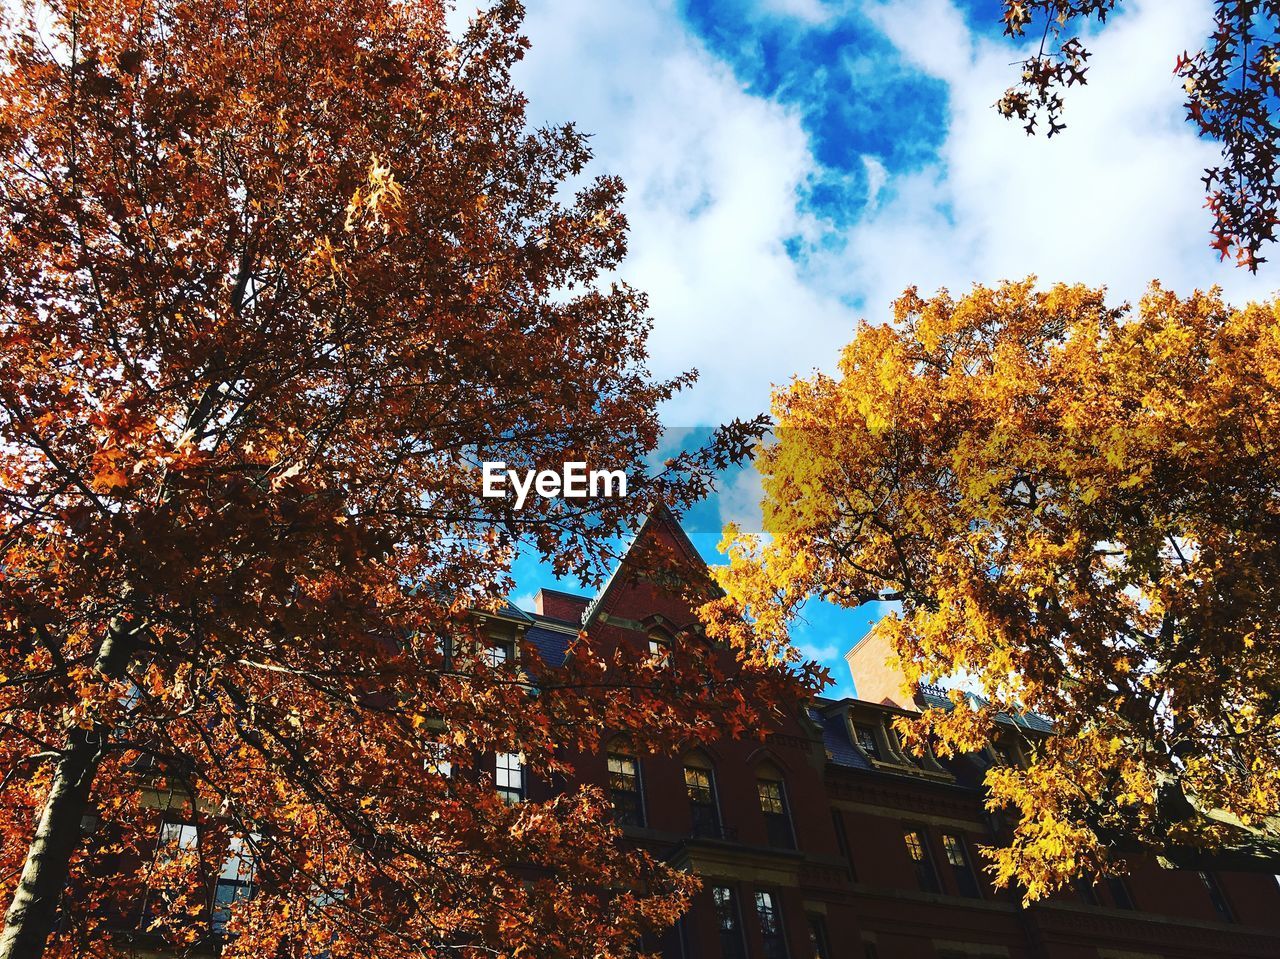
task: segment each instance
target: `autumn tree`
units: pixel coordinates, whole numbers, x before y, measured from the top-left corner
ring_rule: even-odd
[[[1217,0],[1208,44],[1198,52],[1170,51],[1172,70],[1185,84],[1187,116],[1200,135],[1222,144],[1222,164],[1205,170],[1206,205],[1213,216],[1212,245],[1222,259],[1233,254],[1238,264],[1254,271],[1266,258],[1259,255],[1265,245],[1273,241],[1280,218],[1280,89],[1280,3],[1275,0]],[[1100,23],[1125,6],[1120,0],[1003,0],[1005,34],[1015,39],[1038,34],[1037,50],[1021,63],[1021,78],[996,104],[1002,115],[1022,121],[1028,134],[1034,134],[1041,119],[1050,138],[1063,129],[1064,90],[1086,82],[1090,53],[1077,32],[1078,25],[1095,18]]]
[[[815,594],[849,607],[886,601],[898,604],[876,627],[885,631],[908,680],[952,684],[952,708],[930,707],[904,729],[915,746],[949,755],[991,743],[998,713],[1033,710],[1052,718],[1056,734],[1028,742],[1029,768],[994,767],[987,775],[990,806],[1012,811],[1012,842],[992,851],[997,878],[1037,898],[1080,875],[1117,873],[1132,854],[1153,854],[1174,866],[1280,870],[1280,410],[1280,302],[1231,307],[1214,292],[1183,298],[1154,285],[1136,308],[1108,304],[1102,290],[1067,285],[1041,291],[1027,281],[925,299],[911,289],[895,304],[892,325],[863,326],[841,356],[838,375],[799,380],[775,393],[776,441],[761,452],[766,540],[737,533],[730,564],[719,573],[733,603],[750,614],[760,635],[780,640],[801,602]]]
[[[192,0],[58,0],[10,9],[0,54],[0,895],[8,906],[0,947],[3,959],[111,954],[122,919],[133,923],[133,948],[209,946],[211,880],[233,855],[258,891],[231,909],[224,956],[633,956],[640,937],[674,921],[690,879],[619,845],[604,797],[565,779],[564,751],[591,749],[604,730],[641,733],[654,749],[747,728],[798,691],[789,673],[749,649],[696,641],[662,681],[582,639],[554,674],[530,647],[515,666],[487,656],[478,612],[500,607],[514,550],[535,549],[562,571],[597,576],[611,535],[658,500],[687,503],[752,431],[742,426],[655,476],[644,465],[658,438],[657,406],[691,379],[655,380],[646,369],[646,300],[612,276],[626,249],[620,182],[582,179],[588,140],[571,126],[530,129],[509,71],[524,51],[519,3],[501,1],[454,38],[432,0]],[[536,469],[574,460],[628,472],[635,495],[626,500],[482,499],[479,461]],[[493,754],[520,754],[530,775],[565,781],[553,800],[505,805],[494,790]]]

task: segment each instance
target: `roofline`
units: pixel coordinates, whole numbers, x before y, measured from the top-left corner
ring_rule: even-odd
[[[551,617],[546,617],[534,614],[533,619],[533,625],[537,627],[567,634],[577,636],[580,631],[580,627],[571,621],[562,620]]]
[[[547,587],[539,587],[537,592],[544,593],[548,593],[567,598],[580,600],[585,603],[590,601],[590,597],[579,593],[573,593],[563,590]]]
[[[851,656],[864,644],[870,639],[877,630],[879,626],[880,620],[877,620],[870,625],[866,631],[843,655],[846,660]]]
[[[679,545],[685,549],[690,556],[704,567],[709,569],[709,565],[689,538],[678,519],[664,502],[658,501],[650,509],[623,551],[618,562],[595,596],[590,600],[582,616],[582,627],[587,628],[594,622],[626,561],[628,555],[650,525],[659,520],[665,520],[676,538]]]
[[[843,697],[837,700],[819,696],[813,699],[815,706],[825,715],[829,711],[849,708],[855,706],[867,706],[885,711],[908,716],[918,716],[920,711],[860,698],[856,697]]]

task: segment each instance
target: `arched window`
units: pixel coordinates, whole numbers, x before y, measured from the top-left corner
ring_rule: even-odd
[[[607,765],[610,796],[613,804],[615,819],[620,825],[645,826],[645,816],[640,761],[625,740],[615,740],[610,746],[607,753]]]
[[[664,667],[670,664],[674,649],[674,638],[668,631],[661,627],[650,627],[647,633],[648,641],[648,649],[650,660],[655,666]]]
[[[684,764],[684,776],[687,795],[690,805],[693,835],[720,838],[722,832],[717,799],[714,774],[710,761],[702,753],[693,753],[686,757]]]
[[[757,770],[757,789],[760,806],[765,822],[767,839],[770,847],[790,849],[795,847],[795,841],[784,781],[781,771],[771,763],[765,763]]]

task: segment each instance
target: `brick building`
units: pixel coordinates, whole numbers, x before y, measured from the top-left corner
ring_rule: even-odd
[[[863,699],[818,699],[762,742],[726,740],[677,758],[647,756],[622,739],[609,742],[597,755],[569,757],[581,780],[601,786],[611,795],[627,841],[703,878],[703,888],[690,911],[661,942],[645,944],[669,959],[1259,959],[1280,957],[1280,880],[1269,875],[1170,871],[1139,861],[1129,877],[1084,887],[1024,910],[1012,894],[991,888],[977,847],[1000,840],[1001,822],[983,808],[981,781],[990,764],[1023,762],[1022,742],[1052,733],[1038,716],[1007,721],[1005,735],[989,752],[944,763],[903,753],[892,727],[893,717],[946,697],[940,689],[922,688],[915,699],[902,702],[900,677],[885,665],[886,651],[872,631],[846,657]],[[542,589],[530,611],[509,607],[485,617],[491,662],[514,662],[531,643],[550,667],[562,663],[570,643],[584,627],[601,643],[644,643],[655,656],[680,655],[676,635],[695,618],[681,600],[650,578],[615,574],[594,598]],[[213,937],[189,955],[214,957],[230,903],[252,893],[253,864],[235,848],[211,891]],[[509,803],[549,798],[553,787],[528,776],[515,753],[491,758],[495,787]],[[672,516],[661,510],[644,523],[635,544],[651,537],[692,563],[704,563]],[[147,945],[145,900],[125,926],[137,956],[167,956]],[[194,843],[194,826],[165,821],[161,842]],[[156,797],[157,810],[169,809],[173,798]]]
[[[908,756],[900,749],[890,721],[942,692],[924,687],[917,701],[900,702],[899,684],[872,632],[847,657],[863,699],[816,699],[805,714],[759,741],[726,741],[675,759],[647,757],[620,741],[576,762],[582,778],[610,790],[628,840],[703,878],[703,889],[691,911],[658,947],[668,959],[989,959],[1167,959],[1280,957],[1280,886],[1272,875],[1165,871],[1152,862],[1138,862],[1130,877],[1087,886],[1024,910],[1011,893],[994,891],[981,868],[978,846],[996,841],[1002,824],[983,809],[980,782],[988,764],[1021,761],[1021,741],[1050,733],[1048,724],[1035,717],[1008,722],[1006,734],[991,752],[945,763]],[[603,641],[647,643],[660,656],[693,616],[678,600],[654,583],[615,575],[594,598],[542,590],[532,611],[509,609],[490,623],[502,655],[518,655],[521,640],[534,644],[549,665],[563,660],[568,642],[584,627]],[[656,537],[697,564],[703,562],[671,516],[660,512],[646,522],[638,537]],[[497,757],[497,784],[514,799],[540,797],[547,786],[527,780],[514,757]]]

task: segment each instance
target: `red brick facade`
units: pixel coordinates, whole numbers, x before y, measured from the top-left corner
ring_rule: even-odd
[[[1280,957],[1280,887],[1272,875],[1175,872],[1141,861],[1123,882],[1105,883],[1023,909],[1010,893],[994,891],[982,872],[979,846],[997,841],[1002,824],[984,811],[979,783],[986,764],[1020,760],[1015,735],[996,752],[947,764],[907,757],[899,750],[889,722],[898,707],[858,700],[818,699],[805,715],[774,731],[766,741],[726,741],[686,758],[633,757],[619,746],[611,778],[608,755],[581,757],[580,777],[603,787],[620,786],[619,803],[635,806],[625,835],[657,856],[703,877],[704,889],[678,929],[657,946],[668,959],[814,959],[988,959],[1172,959]],[[593,600],[544,590],[533,613],[512,612],[509,622],[550,661],[582,624],[603,640],[641,643],[654,623],[687,626],[693,615],[679,601],[651,584],[616,581]],[[692,553],[692,548],[670,517],[658,516],[641,532]],[[544,787],[532,783],[529,794],[536,799]]]

